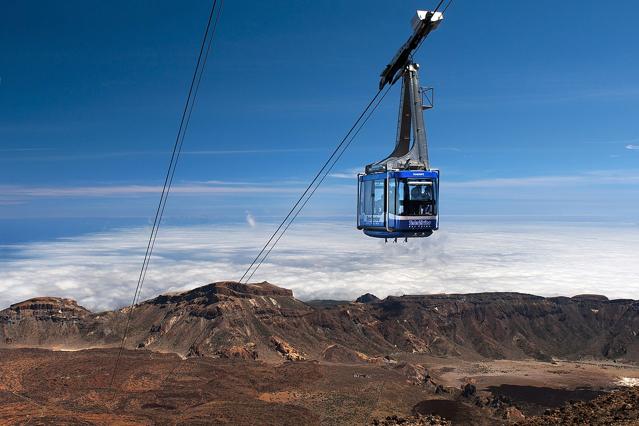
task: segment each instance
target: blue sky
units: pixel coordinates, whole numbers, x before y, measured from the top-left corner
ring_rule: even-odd
[[[529,223],[543,221],[603,222],[636,226],[639,220],[639,64],[636,2],[532,2],[455,0],[439,29],[431,35],[415,58],[421,65],[422,85],[436,87],[436,108],[426,113],[432,164],[442,170],[442,224],[458,220]],[[154,212],[210,5],[207,1],[118,1],[104,2],[69,1],[63,2],[8,2],[0,18],[4,54],[0,55],[0,255],[18,256],[11,245],[147,224]],[[246,223],[249,216],[265,227],[283,216],[375,91],[379,73],[411,32],[409,22],[415,10],[433,8],[437,1],[295,1],[226,1],[166,210],[167,225]],[[388,154],[394,143],[399,92],[395,86],[300,219],[308,221],[353,221],[356,170]],[[261,246],[257,236],[251,247]]]
[[[550,200],[544,215],[600,216],[586,207],[595,199],[613,205],[605,214],[636,218],[637,182],[623,182],[639,174],[639,129],[639,61],[634,48],[639,40],[633,18],[639,7],[629,0],[604,11],[594,2],[457,2],[451,7],[441,27],[425,43],[416,58],[422,64],[422,84],[436,87],[436,108],[426,114],[433,164],[441,169],[445,183],[487,180],[486,185],[470,191],[453,186],[443,197],[443,211],[451,215],[500,214],[523,215],[548,192],[564,191],[560,200]],[[180,4],[168,1],[110,2],[70,2],[11,3],[4,8],[2,28],[5,52],[0,59],[0,184],[3,188],[1,218],[102,217],[149,217],[157,197],[152,188],[161,182],[190,79],[209,4],[203,1]],[[228,220],[249,209],[256,216],[278,217],[320,165],[375,89],[379,72],[410,33],[409,21],[415,8],[433,7],[435,1],[370,2],[227,2],[184,147],[186,153],[178,167],[176,187],[212,181],[218,186],[245,184],[247,192],[178,194],[168,202],[167,218],[193,217]],[[398,92],[396,87],[337,167],[348,173],[388,153],[394,141]],[[591,175],[622,177],[612,184],[588,178],[574,187],[562,182],[522,203],[490,180]],[[353,180],[330,179],[322,201],[310,205],[308,215],[349,215],[352,209]],[[78,188],[77,196],[53,190]],[[270,187],[272,192],[259,191],[254,183]],[[592,186],[576,197],[575,192],[584,185]],[[145,191],[135,190],[139,185],[152,187]],[[114,190],[92,191],[97,186]],[[41,190],[31,195],[24,188]]]

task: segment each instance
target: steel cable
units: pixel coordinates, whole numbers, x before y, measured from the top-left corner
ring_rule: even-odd
[[[238,281],[241,283],[257,262],[270,244],[296,209],[313,186],[317,180],[350,136],[379,96],[382,91],[381,88],[368,103],[364,109],[360,114],[352,126],[317,173],[285,217],[276,229]]]
[[[353,135],[323,175],[323,176],[287,224],[286,226],[251,273],[246,282],[249,282],[253,275],[262,264],[290,226],[292,223],[303,209],[319,187],[324,181],[333,168],[354,140],[380,104],[386,96],[392,86],[388,86],[381,98],[380,98]]]
[[[140,295],[157,236],[159,228],[173,180],[178,160],[180,156],[182,146],[193,108],[213,38],[221,12],[222,0],[220,0],[220,8],[217,7],[218,0],[213,0],[206,27],[200,48],[195,68],[182,114],[177,134],[162,190],[160,200],[157,207],[143,262],[132,301],[129,307],[125,328],[110,380],[110,387],[113,387],[124,349],[131,322],[133,312]]]

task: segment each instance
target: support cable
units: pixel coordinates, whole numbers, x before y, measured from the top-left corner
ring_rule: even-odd
[[[415,53],[420,49],[425,40],[425,38],[423,38],[419,43],[412,54],[411,53],[411,58],[414,57]],[[444,14],[452,3],[453,3],[453,0],[449,0],[448,2],[442,11],[442,14]],[[438,11],[444,0],[441,0],[434,11],[432,12],[435,13]]]
[[[119,350],[114,366],[110,381],[110,387],[113,387],[130,327],[133,311],[139,299],[150,261],[172,183],[185,136],[193,109],[204,69],[221,12],[223,0],[220,0],[220,8],[217,7],[218,0],[213,0],[206,27],[199,51],[198,57],[180,122],[168,168],[166,173],[160,200],[157,207],[143,262],[132,301],[129,307],[124,331]]]
[[[176,165],[181,153],[181,149],[191,117],[192,111],[194,107],[203,73],[208,58],[208,54],[212,43],[217,25],[223,6],[223,0],[220,0],[220,5],[211,30],[211,36],[208,41],[205,51],[205,54],[202,62],[193,94],[193,98],[190,104],[180,141],[180,145],[176,155],[175,164]],[[166,201],[168,197],[168,189],[160,213],[160,221],[162,217],[166,205]],[[149,259],[144,269],[144,273],[142,277],[142,283],[144,281],[150,260],[150,252],[149,255]],[[169,190],[175,173],[176,167],[174,166],[170,177],[169,186]],[[151,252],[152,252],[157,236],[157,228],[156,230],[151,247]],[[213,5],[212,10],[215,10],[215,5]],[[138,295],[138,300],[135,301],[136,305],[139,298],[139,293]],[[157,227],[159,230],[159,221]]]
[[[388,93],[392,86],[388,86],[384,93],[382,95],[355,132],[329,167],[324,173],[320,181],[315,186],[303,203],[289,221],[283,230],[253,270],[246,281],[247,284],[254,274],[266,259],[293,222],[304,208],[319,187],[324,181],[328,175],[359,133]]]
[[[443,10],[442,13],[445,13],[449,7],[453,2],[453,0],[449,0],[449,1]]]
[[[363,118],[382,92],[381,88],[368,103],[355,122],[333,151],[332,153],[316,174],[313,179],[308,185],[305,190],[276,229],[238,281],[241,283],[254,266],[270,244],[279,232],[298,206],[309,192],[320,176],[350,136]]]

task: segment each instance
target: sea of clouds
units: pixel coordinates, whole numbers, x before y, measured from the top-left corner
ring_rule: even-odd
[[[301,223],[293,226],[253,277],[252,282],[265,280],[293,290],[296,297],[306,300],[323,298],[351,300],[369,291],[378,296],[409,294],[513,291],[548,296],[590,293],[604,294],[611,298],[639,298],[639,227],[635,225],[605,227],[600,224],[494,224],[460,222],[444,224],[441,230],[430,238],[394,243],[365,237],[349,223]],[[149,233],[148,227],[115,230],[47,241],[5,246],[3,251],[10,254],[0,261],[0,308],[36,296],[55,296],[72,298],[93,311],[111,309],[131,303]],[[189,289],[216,281],[239,279],[275,226],[258,223],[252,217],[249,225],[162,227],[160,231],[142,292],[142,300],[167,292]]]

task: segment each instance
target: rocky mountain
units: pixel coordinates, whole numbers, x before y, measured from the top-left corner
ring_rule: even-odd
[[[81,338],[80,330],[92,312],[78,305],[74,300],[50,297],[39,297],[11,305],[8,309],[0,311],[0,338],[5,345],[36,346],[50,346],[60,342],[67,344],[78,339],[76,343],[83,346],[84,342]]]
[[[247,285],[231,282],[217,282],[186,292],[162,295],[137,305],[131,314],[131,323],[126,344],[128,348],[148,349],[161,352],[175,352],[185,356],[203,355],[230,358],[277,360],[284,358],[292,360],[313,359],[355,362],[376,362],[386,355],[399,352],[415,352],[472,359],[491,358],[523,359],[580,358],[587,357],[639,361],[639,300],[609,300],[603,296],[589,295],[547,298],[515,293],[454,294],[390,297],[381,300],[372,295],[366,295],[352,303],[305,303],[294,298],[291,291],[265,282]],[[129,314],[129,308],[94,314],[68,299],[37,298],[15,304],[0,312],[0,347],[33,347],[74,349],[119,346]]]
[[[355,302],[362,303],[374,303],[379,301],[380,299],[374,295],[370,293],[366,293],[355,300]]]

